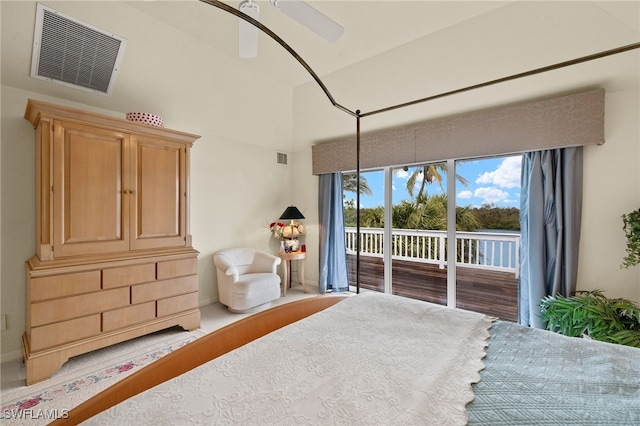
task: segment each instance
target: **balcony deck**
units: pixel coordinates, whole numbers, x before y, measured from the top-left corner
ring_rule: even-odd
[[[494,316],[507,321],[517,321],[517,302],[518,280],[513,273],[478,269],[465,267],[458,267],[456,272],[457,278],[457,307]],[[436,265],[411,261],[394,260],[392,273],[393,279],[393,294],[445,305],[447,301],[447,291],[446,287],[447,269],[441,269]],[[360,285],[362,289],[384,291],[383,268],[383,259],[379,257],[360,256]],[[356,256],[352,254],[347,254],[349,282],[355,285],[356,279]]]

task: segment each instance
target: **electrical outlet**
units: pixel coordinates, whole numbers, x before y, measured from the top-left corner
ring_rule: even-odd
[[[4,331],[7,330],[7,316],[6,314],[2,314],[1,317],[1,329],[0,331]]]

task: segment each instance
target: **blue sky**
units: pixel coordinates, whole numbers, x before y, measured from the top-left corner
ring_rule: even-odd
[[[494,204],[498,207],[519,207],[520,197],[520,187],[521,155],[516,156],[459,161],[456,165],[458,174],[467,179],[469,184],[465,187],[460,183],[456,183],[456,201],[458,206],[466,206],[479,207],[485,203]],[[362,176],[366,178],[373,192],[373,196],[361,195],[361,206],[366,208],[383,205],[384,195],[384,179],[383,170],[370,172],[363,172]],[[411,199],[406,189],[406,184],[412,169],[411,168],[406,172],[398,168],[393,175],[393,202],[397,203],[404,199]],[[444,192],[436,182],[426,186],[428,194],[432,195]],[[346,200],[355,200],[355,193],[347,193]],[[443,175],[443,188],[446,193],[446,175]],[[419,188],[419,181],[416,185],[415,193]]]

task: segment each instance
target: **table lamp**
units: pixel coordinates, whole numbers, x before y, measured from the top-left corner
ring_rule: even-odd
[[[305,219],[304,215],[300,212],[298,208],[294,206],[288,206],[282,214],[279,219],[284,220],[290,220],[291,231],[291,235],[292,239],[297,240],[294,236],[294,232],[295,220]],[[297,250],[297,248],[294,249]]]

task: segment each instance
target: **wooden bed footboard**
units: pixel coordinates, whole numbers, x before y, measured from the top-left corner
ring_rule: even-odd
[[[50,425],[61,425],[78,424],[111,407],[135,395],[173,378],[278,329],[323,310],[347,298],[347,296],[319,296],[288,303],[260,312],[228,325],[196,340],[163,357],[120,381],[69,411],[68,416],[54,421]]]

